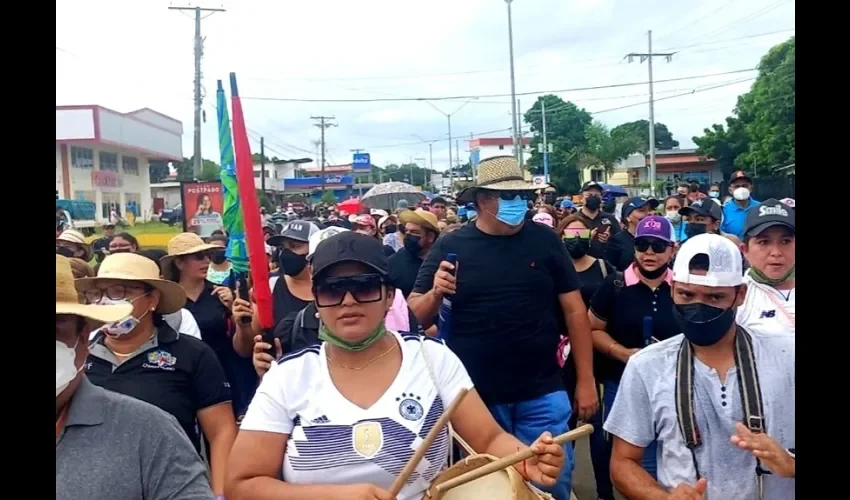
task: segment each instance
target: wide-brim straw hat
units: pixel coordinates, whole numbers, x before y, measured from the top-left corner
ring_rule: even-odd
[[[180,310],[186,303],[186,294],[183,288],[177,283],[161,279],[159,275],[159,268],[154,261],[144,256],[131,253],[119,253],[107,256],[101,263],[96,277],[79,279],[75,281],[76,289],[80,292],[84,292],[95,287],[97,283],[106,280],[117,280],[144,283],[160,291],[160,300],[155,311],[162,314],[169,314]]]
[[[478,168],[477,184],[468,187],[459,192],[456,199],[457,203],[465,203],[473,201],[478,190],[496,190],[501,191],[516,190],[534,191],[539,188],[525,180],[521,169],[514,156],[496,156],[485,160],[479,163]]]
[[[400,223],[403,224],[411,223],[419,225],[426,229],[430,229],[438,233],[441,232],[436,215],[424,209],[419,208],[415,210],[408,210],[401,213],[398,217]]]
[[[91,245],[86,240],[84,235],[78,231],[73,229],[66,229],[55,239],[68,242],[79,245],[85,252],[82,259],[87,262],[91,260],[93,256],[93,251]]]
[[[133,307],[126,304],[116,305],[80,304],[80,297],[75,286],[75,281],[69,260],[63,256],[56,254],[56,315],[75,315],[101,323],[113,323],[121,320],[132,313]]]
[[[202,252],[220,249],[221,247],[214,245],[205,243],[199,235],[187,232],[176,235],[167,243],[167,251],[168,255],[161,257],[160,262],[163,276],[170,279],[173,275],[173,262],[177,257],[186,256]]]

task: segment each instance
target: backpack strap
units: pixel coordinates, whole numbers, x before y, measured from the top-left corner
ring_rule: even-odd
[[[600,263],[600,267],[601,273],[603,280],[607,278],[608,274],[607,266],[605,261],[602,259],[597,259]]]
[[[766,431],[762,398],[750,333],[737,325],[735,344],[735,362],[744,417],[744,424],[752,433],[762,433]],[[691,452],[697,479],[701,477],[696,456],[696,448],[702,445],[699,430],[696,423],[693,386],[694,382],[694,355],[691,345],[687,340],[683,340],[677,357],[675,395],[678,425],[688,448]],[[759,458],[756,458],[756,477],[760,498],[763,498],[763,475],[771,473],[762,468]]]

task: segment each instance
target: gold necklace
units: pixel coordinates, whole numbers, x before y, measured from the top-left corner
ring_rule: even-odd
[[[339,368],[353,370],[362,370],[364,369],[374,362],[388,354],[397,346],[397,342],[393,339],[393,342],[389,349],[376,356],[367,362],[363,365],[359,367],[353,367],[340,364],[334,361],[326,350],[326,357],[329,362],[335,366]]]

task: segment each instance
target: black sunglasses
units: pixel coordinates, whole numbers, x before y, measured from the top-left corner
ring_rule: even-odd
[[[642,238],[634,240],[634,249],[642,253],[651,248],[654,253],[664,253],[672,244],[666,242],[655,238]]]
[[[499,197],[503,200],[508,201],[514,200],[518,196],[523,200],[528,201],[533,200],[535,196],[534,191],[528,190],[503,190],[498,192]]]
[[[332,277],[326,278],[314,284],[313,290],[316,306],[321,308],[337,306],[343,303],[346,293],[351,293],[352,297],[359,303],[371,303],[381,300],[384,281],[380,274],[364,274],[354,276]]]

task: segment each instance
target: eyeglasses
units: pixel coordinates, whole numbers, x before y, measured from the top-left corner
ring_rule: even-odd
[[[636,251],[643,253],[651,248],[654,253],[662,253],[672,246],[670,243],[654,238],[642,238],[634,240],[634,247]]]
[[[591,230],[587,229],[574,229],[566,228],[563,233],[562,239],[566,240],[579,238],[582,239],[589,239],[591,234]]]
[[[207,251],[203,251],[203,252],[194,253],[187,256],[187,258],[190,258],[197,261],[203,261],[211,258],[211,252]]]
[[[503,190],[498,192],[499,198],[506,201],[510,201],[515,199],[518,195],[522,200],[528,201],[533,200],[535,196],[533,191],[529,190]]]
[[[104,289],[96,288],[91,289],[84,292],[85,301],[90,304],[98,304],[104,296],[112,300],[118,300],[127,299],[129,294],[131,299],[136,297],[134,296],[140,295],[146,291],[146,287],[141,285],[131,285],[115,284]]]
[[[363,275],[326,278],[319,282],[314,284],[313,290],[316,306],[321,308],[341,305],[348,292],[359,303],[370,303],[379,301],[382,297],[383,278],[378,274],[363,274]]]

